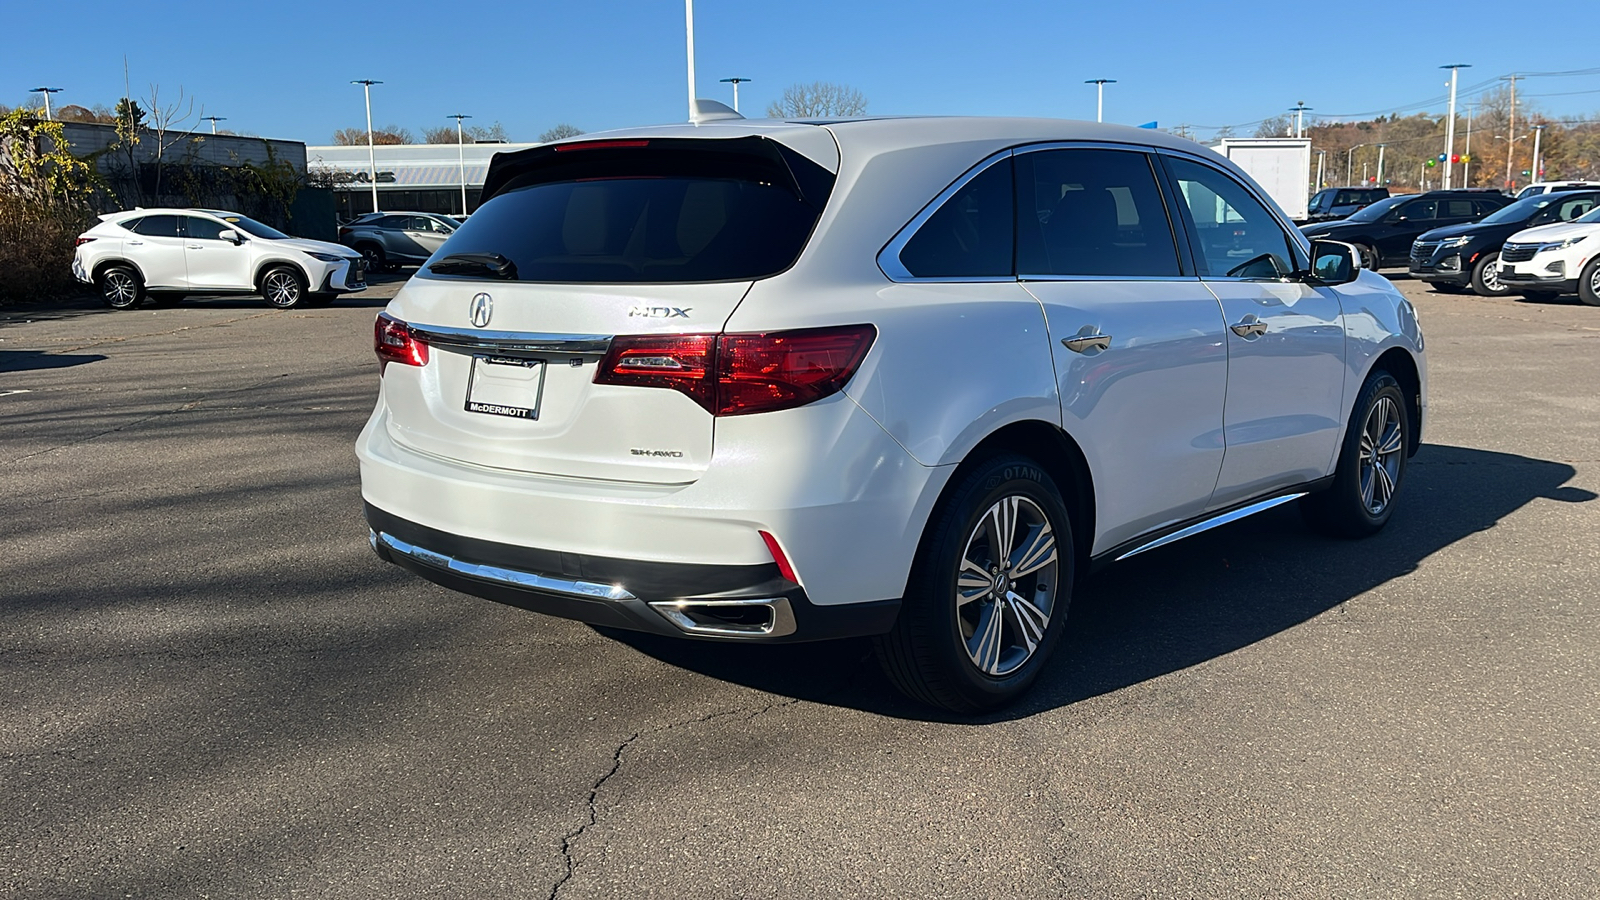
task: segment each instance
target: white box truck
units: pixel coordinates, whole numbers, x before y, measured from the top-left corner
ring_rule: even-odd
[[[1211,145],[1211,149],[1231,160],[1253,178],[1294,222],[1303,222],[1307,219],[1311,168],[1311,142],[1309,138],[1264,138],[1234,139],[1230,138]]]

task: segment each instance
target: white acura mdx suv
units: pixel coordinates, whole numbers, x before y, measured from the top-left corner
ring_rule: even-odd
[[[1326,532],[1362,537],[1386,524],[1427,404],[1423,342],[1413,307],[1383,278],[1358,268],[1350,245],[1307,241],[1239,168],[1192,142],[1141,129],[1051,120],[932,118],[799,122],[741,120],[729,112],[701,124],[618,131],[495,156],[479,209],[399,293],[374,325],[381,392],[357,446],[371,543],[381,558],[463,592],[589,623],[709,640],[781,642],[876,634],[885,672],[910,697],[966,713],[1006,705],[1033,683],[1062,635],[1074,582],[1084,571],[1293,500]]]
[[[1576,293],[1585,304],[1600,306],[1600,209],[1596,209],[1572,221],[1541,226],[1518,232],[1506,240],[1499,257],[1497,275],[1503,284],[1526,296],[1537,298]]]
[[[77,238],[72,272],[81,281],[95,285],[105,302],[114,309],[134,308],[147,296],[171,300],[190,294],[258,293],[272,306],[283,309],[331,303],[338,294],[365,289],[365,263],[358,252],[339,244],[293,237],[238,213],[203,209],[140,209],[100,216],[102,221]]]

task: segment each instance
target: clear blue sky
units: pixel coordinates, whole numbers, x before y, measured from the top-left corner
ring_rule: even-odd
[[[1093,119],[1095,90],[1084,79],[1115,78],[1106,93],[1107,121],[1215,126],[1259,121],[1303,100],[1319,115],[1382,111],[1444,97],[1442,64],[1464,62],[1463,87],[1511,72],[1556,72],[1600,67],[1589,30],[1598,6],[1591,0],[1551,0],[1533,5],[1465,0],[1344,5],[1257,1],[956,3],[939,0],[764,2],[757,0],[697,0],[696,11],[699,94],[728,102],[727,76],[755,78],[741,89],[742,109],[760,111],[787,84],[820,80],[850,84],[867,94],[870,113],[1019,115]],[[326,143],[335,128],[364,125],[361,90],[349,80],[374,77],[374,121],[419,129],[455,112],[472,113],[475,125],[501,120],[514,140],[529,140],[554,123],[569,122],[587,131],[685,119],[682,0],[592,0],[588,2],[418,2],[332,3],[169,0],[160,4],[100,2],[87,4],[13,4],[0,66],[0,101],[17,106],[35,86],[63,87],[54,103],[111,104],[123,93],[123,57],[137,98],[156,82],[166,98],[182,87],[229,127],[266,136]],[[1600,112],[1600,71],[1589,75],[1530,78],[1522,86],[1548,114],[1563,117]],[[1442,98],[1423,108],[1443,112]]]

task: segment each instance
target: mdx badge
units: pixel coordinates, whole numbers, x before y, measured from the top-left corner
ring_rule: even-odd
[[[493,299],[488,293],[477,293],[470,302],[469,311],[472,324],[479,328],[487,327],[491,321],[493,310]]]
[[[629,308],[628,317],[635,317],[662,318],[688,317],[692,308],[683,308],[663,306],[634,306]]]

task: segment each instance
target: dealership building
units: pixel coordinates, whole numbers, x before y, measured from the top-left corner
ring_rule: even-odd
[[[305,149],[307,170],[316,176],[326,176],[333,184],[339,217],[342,222],[372,210],[372,168],[376,170],[378,202],[381,209],[461,215],[476,210],[490,161],[495,154],[539,147],[537,143],[495,143],[376,145],[373,149],[375,167],[370,165],[367,145],[310,146]],[[466,184],[466,209],[462,210],[462,184]]]

